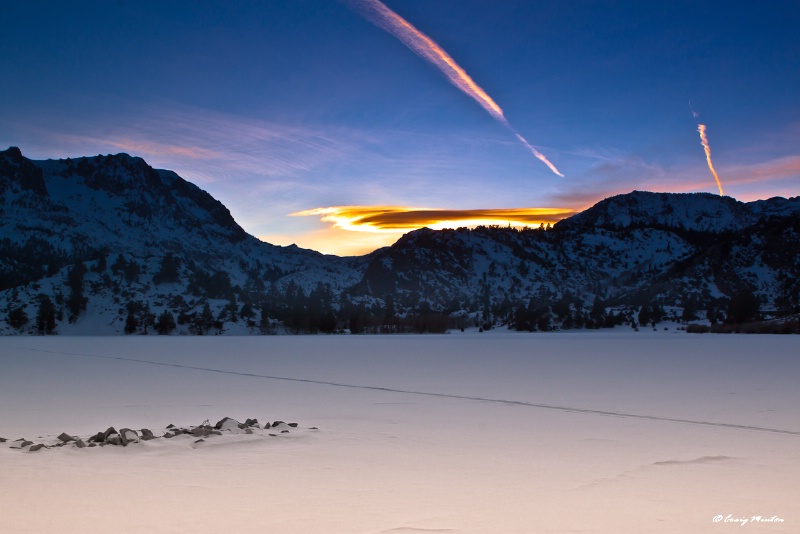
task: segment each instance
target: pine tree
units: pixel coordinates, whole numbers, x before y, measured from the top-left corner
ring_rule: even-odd
[[[13,309],[9,312],[7,322],[11,327],[19,330],[26,325],[29,321],[28,317],[23,306],[18,307]]]
[[[173,315],[168,310],[164,310],[158,317],[157,321],[154,327],[159,335],[167,335],[171,333],[175,330],[176,326],[175,320]]]
[[[40,334],[44,335],[53,333],[55,329],[55,308],[50,298],[44,294],[39,294],[39,306],[36,318],[36,326],[39,333]]]

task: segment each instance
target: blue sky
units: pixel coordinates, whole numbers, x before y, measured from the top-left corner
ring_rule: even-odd
[[[17,146],[31,159],[125,152],[142,157],[155,167],[172,169],[221,200],[247,231],[273,244],[291,244],[338,254],[362,253],[395,240],[401,234],[353,224],[337,229],[317,215],[290,215],[318,208],[393,206],[447,210],[541,208],[582,209],[610,195],[634,190],[718,192],[697,133],[698,122],[706,125],[713,161],[726,193],[742,201],[799,194],[800,185],[800,5],[797,1],[711,2],[388,0],[383,3],[443,48],[502,109],[509,123],[566,175],[556,177],[481,106],[449,82],[439,70],[362,15],[356,3],[323,0],[118,2],[17,2],[4,5],[0,29],[0,147]]]

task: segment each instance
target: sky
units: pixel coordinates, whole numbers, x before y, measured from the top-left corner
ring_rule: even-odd
[[[173,170],[223,202],[246,231],[271,244],[300,246],[338,255],[359,255],[394,242],[405,232],[423,226],[435,228],[493,224],[521,226],[552,223],[612,195],[636,190],[723,193],[742,201],[800,195],[800,4],[796,0],[691,2],[486,0],[411,0],[131,1],[33,2],[4,2],[0,22],[0,147],[17,146],[32,160],[126,152],[143,158],[153,167]],[[708,145],[701,145],[701,124]]]

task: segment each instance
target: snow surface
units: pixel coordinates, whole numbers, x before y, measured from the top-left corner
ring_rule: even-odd
[[[800,387],[800,336],[693,335],[663,332],[613,331],[540,334],[493,332],[423,336],[125,337],[0,337],[0,435],[9,441],[0,445],[0,532],[70,532],[100,527],[118,532],[453,533],[599,532],[729,532],[740,525],[712,518],[780,517],[784,522],[746,525],[763,533],[800,531]],[[10,440],[24,437],[34,442],[61,434],[89,436],[110,426],[157,429],[225,418],[294,421],[320,430],[270,437],[241,434],[196,445],[193,439],[159,439],[121,447],[43,449],[34,453],[10,449]]]

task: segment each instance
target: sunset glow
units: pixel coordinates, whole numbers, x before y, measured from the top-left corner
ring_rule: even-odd
[[[360,255],[390,244],[413,229],[486,225],[539,226],[564,215],[466,209],[550,205],[579,212],[610,196],[636,191],[721,193],[741,202],[800,194],[800,118],[796,97],[800,79],[796,49],[800,3],[780,0],[781,7],[708,2],[693,3],[689,17],[684,3],[662,2],[655,17],[642,2],[582,3],[578,10],[568,2],[345,0],[326,2],[237,2],[225,5],[176,2],[111,2],[103,9],[32,2],[9,3],[0,19],[0,64],[5,75],[0,86],[0,150],[14,146],[33,161],[127,152],[156,169],[169,169],[221,202],[244,231],[270,244],[308,248],[329,254]]]
[[[405,232],[425,227],[433,229],[464,227],[473,227],[481,225],[496,225],[518,227],[537,227],[543,224],[552,224],[574,213],[572,209],[560,208],[527,208],[456,210],[438,209],[425,209],[395,206],[335,206],[307,210],[290,214],[294,216],[320,216],[321,221],[333,223],[334,227],[355,232]]]

